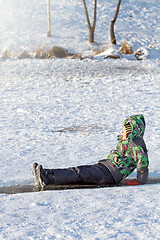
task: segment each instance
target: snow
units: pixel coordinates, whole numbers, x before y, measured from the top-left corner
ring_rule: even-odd
[[[48,192],[30,194],[23,194],[4,196],[0,200],[3,217],[1,227],[1,233],[2,239],[85,239],[119,239],[159,239],[159,209],[157,209],[160,200],[157,186],[138,186],[140,187],[111,188],[100,190],[101,189],[89,190],[76,190]]]
[[[159,126],[160,118],[160,54],[159,7],[156,1],[136,1],[131,0],[121,5],[120,12],[115,27],[118,45],[121,45],[125,40],[130,43],[134,50],[142,49],[148,57],[144,57],[142,61],[138,61],[132,56],[123,56],[119,59],[105,59],[98,57],[83,60],[61,59],[18,59],[17,54],[27,51],[32,54],[39,46],[50,47],[56,45],[67,48],[70,52],[81,53],[85,56],[92,56],[96,48],[106,48],[107,54],[113,50],[109,45],[109,31],[110,21],[114,14],[116,1],[99,1],[98,6],[98,12],[95,39],[97,43],[92,45],[88,43],[88,31],[82,2],[59,0],[51,2],[52,14],[52,37],[47,39],[47,28],[46,1],[29,0],[25,1],[11,0],[1,0],[0,43],[0,56],[6,51],[11,52],[11,57],[6,59],[0,58],[0,164],[0,185],[5,186],[17,184],[30,184],[34,182],[31,172],[32,165],[35,161],[40,163],[47,168],[54,168],[74,166],[95,163],[99,160],[105,158],[110,150],[115,148],[117,135],[121,133],[123,120],[130,115],[140,113],[144,114],[147,123],[145,135],[145,139],[149,153],[150,167],[150,177],[159,177],[160,173],[159,162],[160,130]],[[160,184],[129,187],[120,187],[112,188],[38,192],[12,195],[0,194],[0,239],[68,239],[85,239],[89,240],[118,239],[127,240],[160,239],[159,219],[160,211]],[[90,13],[93,9],[92,4],[87,0]],[[131,175],[136,178],[136,172]]]

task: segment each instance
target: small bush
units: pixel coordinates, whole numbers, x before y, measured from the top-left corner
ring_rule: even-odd
[[[125,55],[129,54],[133,54],[134,52],[131,46],[125,41],[124,41],[120,49],[118,50],[122,53],[120,54],[127,54]]]
[[[48,50],[50,51],[48,51],[51,58],[54,56],[58,58],[65,58],[69,56],[73,56],[73,54],[69,53],[68,50],[65,49],[61,47],[55,46],[52,48]]]
[[[72,56],[73,56],[73,54],[68,52],[69,51],[61,47],[55,46],[53,47],[48,49],[44,49],[40,47],[35,51],[36,55],[35,56],[36,58],[45,59],[52,59],[56,57],[59,58],[66,58]]]

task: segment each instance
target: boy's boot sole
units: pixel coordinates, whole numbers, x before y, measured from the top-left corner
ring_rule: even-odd
[[[35,179],[35,186],[38,187],[39,190],[43,190],[44,186],[44,184],[43,183],[40,175],[41,167],[39,164],[35,163],[33,164],[32,173]]]

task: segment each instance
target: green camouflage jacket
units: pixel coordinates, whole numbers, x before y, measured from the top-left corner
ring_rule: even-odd
[[[137,168],[137,179],[139,183],[144,184],[146,183],[148,176],[148,163],[149,165],[148,158],[147,149],[145,143],[143,139],[145,128],[145,121],[143,115],[136,115],[129,117],[124,121],[124,125],[128,123],[132,126],[132,132],[129,136],[125,141],[123,141],[121,136],[118,136],[118,140],[116,148],[116,150],[111,150],[110,153],[106,159],[99,161],[99,162],[103,164],[109,169],[117,183],[121,181],[122,179],[127,177],[129,175]]]

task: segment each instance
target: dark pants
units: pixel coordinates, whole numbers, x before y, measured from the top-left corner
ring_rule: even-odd
[[[55,169],[51,170],[54,172],[54,183],[59,185],[73,183],[78,183],[82,182],[83,183],[87,183],[102,184],[113,183],[115,182],[113,177],[112,175],[107,168],[103,164],[99,163],[92,165],[87,165],[75,167],[64,169]]]

